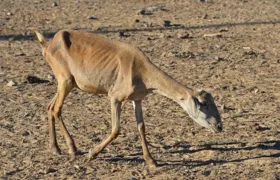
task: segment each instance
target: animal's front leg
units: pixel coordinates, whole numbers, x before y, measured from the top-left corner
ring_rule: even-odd
[[[145,126],[143,118],[142,111],[141,101],[139,100],[137,101],[133,101],[134,111],[135,109],[135,114],[137,122],[137,128],[140,134],[141,140],[142,142],[143,156],[146,163],[149,167],[156,167],[157,165],[156,161],[151,157],[147,144],[147,142],[145,134]]]
[[[112,99],[111,102],[112,120],[111,118],[112,124],[112,131],[110,135],[102,142],[98,145],[92,150],[89,151],[89,155],[88,160],[90,160],[96,157],[109,143],[115,139],[116,139],[119,134],[120,130],[120,122],[121,106],[121,102],[117,101],[116,99]]]

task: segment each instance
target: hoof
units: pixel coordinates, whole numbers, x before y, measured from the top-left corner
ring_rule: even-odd
[[[76,155],[71,154],[70,158],[70,162],[74,161],[76,159]]]
[[[146,161],[146,166],[149,168],[157,168],[158,166],[157,162],[154,160],[149,160],[151,161]]]
[[[89,150],[87,161],[88,162],[93,159],[95,159],[98,153],[93,152],[95,151]]]
[[[55,147],[51,147],[50,150],[52,154],[57,155],[61,155],[61,150],[59,148]]]
[[[71,156],[75,156],[79,154],[78,153],[77,149],[71,149],[73,150],[69,150],[69,152],[68,152]]]

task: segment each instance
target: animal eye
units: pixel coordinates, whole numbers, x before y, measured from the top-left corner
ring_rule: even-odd
[[[207,106],[206,101],[201,101],[203,102],[199,101],[199,104],[202,106]]]
[[[200,106],[207,107],[207,106],[206,102],[202,102],[204,103],[200,103]]]
[[[200,102],[199,104],[201,109],[207,109],[208,111],[208,107],[206,102],[201,102],[203,103]]]

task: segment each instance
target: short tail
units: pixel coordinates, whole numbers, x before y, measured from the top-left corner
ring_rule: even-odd
[[[44,36],[35,29],[31,29],[36,36],[40,43],[42,47],[46,47],[47,43],[47,41]]]

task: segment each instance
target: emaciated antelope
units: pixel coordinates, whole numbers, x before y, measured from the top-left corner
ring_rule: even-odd
[[[82,32],[73,30],[64,30],[57,32],[53,39],[48,41],[38,31],[34,31],[41,45],[44,57],[49,64],[57,80],[57,93],[51,101],[48,107],[49,137],[50,148],[53,153],[59,154],[60,150],[57,143],[55,128],[55,122],[57,122],[68,146],[70,155],[74,158],[77,152],[75,144],[64,124],[61,118],[61,111],[64,100],[70,91],[75,87],[83,91],[95,94],[108,94],[111,101],[112,131],[109,136],[92,150],[89,151],[89,159],[96,157],[109,143],[117,137],[120,131],[120,117],[122,106],[125,102],[131,100],[135,111],[137,126],[142,142],[143,156],[147,165],[152,167],[157,165],[156,161],[151,157],[147,144],[145,133],[145,127],[142,112],[141,102],[149,93],[158,93],[171,99],[178,103],[189,115],[194,120],[199,124],[216,132],[222,131],[222,124],[220,116],[211,94],[203,90],[197,91],[183,85],[172,78],[158,68],[138,49],[123,43],[108,39],[104,37],[86,32]]]

